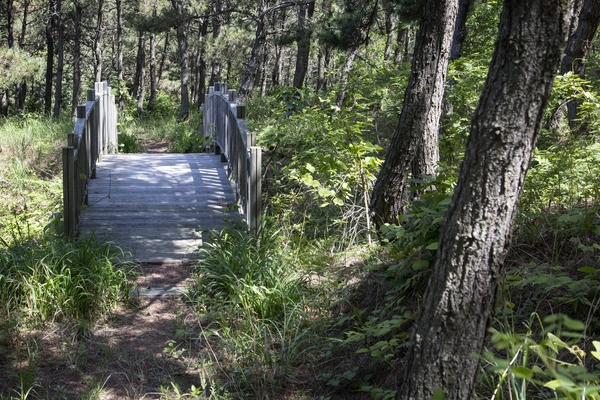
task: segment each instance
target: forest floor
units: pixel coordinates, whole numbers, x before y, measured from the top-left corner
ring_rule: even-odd
[[[200,342],[201,332],[196,332],[185,316],[194,314],[188,310],[184,299],[180,296],[139,296],[133,293],[128,302],[120,305],[105,319],[91,328],[81,331],[74,327],[66,328],[58,324],[47,324],[45,328],[26,332],[13,347],[15,351],[11,354],[0,355],[0,393],[13,396],[19,393],[19,387],[33,386],[32,398],[61,399],[142,399],[171,398],[175,393],[174,384],[184,393],[194,384],[199,385],[198,353],[204,351],[193,344]],[[181,283],[188,279],[191,266],[183,264],[141,264],[142,273],[137,282],[139,288],[168,286]],[[196,348],[194,358],[188,358],[189,351],[192,346]]]

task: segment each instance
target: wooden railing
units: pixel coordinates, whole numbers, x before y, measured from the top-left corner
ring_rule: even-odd
[[[236,90],[228,90],[226,83],[215,83],[205,96],[205,101],[202,107],[203,117],[203,136],[211,139],[215,154],[220,154],[223,162],[227,162],[229,176],[235,180],[238,201],[250,230],[259,231],[261,223],[261,148],[255,145],[256,139],[255,133],[250,131],[245,120],[245,106],[236,104]]]
[[[82,207],[88,203],[88,195],[87,190],[89,179],[95,178],[96,163],[101,161],[102,155],[117,152],[118,148],[117,129],[117,111],[111,89],[106,82],[96,82],[95,88],[87,91],[87,104],[77,106],[77,117],[73,133],[68,134],[68,145],[62,148],[63,168],[64,234],[70,237],[77,236],[79,228],[79,217]]]

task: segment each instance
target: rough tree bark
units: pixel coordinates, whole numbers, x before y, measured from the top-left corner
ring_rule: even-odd
[[[374,186],[371,204],[371,209],[375,216],[375,223],[378,228],[385,223],[395,223],[404,210],[405,202],[405,193],[407,189],[411,168],[415,177],[422,175],[434,176],[439,157],[438,140],[438,131],[451,42],[458,6],[458,0],[426,0],[425,11],[417,34],[409,83],[405,93],[403,106],[398,125],[393,137],[385,160]]]
[[[415,327],[397,399],[432,399],[435,392],[443,391],[446,399],[471,399],[479,360],[471,355],[480,353],[494,304],[498,282],[503,273],[503,259],[509,243],[512,223],[554,78],[559,66],[567,32],[572,0],[505,0],[494,54],[484,89],[473,119],[464,159],[453,199],[440,232],[438,255]]]
[[[64,20],[62,14],[62,0],[56,0],[56,15],[58,26],[57,51],[57,66],[56,73],[55,94],[53,116],[55,118],[59,118],[62,104],[61,97],[62,99],[62,88],[64,69],[64,39],[65,29]]]
[[[600,2],[597,0],[577,0],[572,19],[571,27],[562,63],[560,73],[564,74],[570,71],[583,78],[585,75],[585,69],[587,61],[592,45],[593,40],[600,23]],[[575,123],[577,116],[580,102],[573,100],[567,103],[567,115],[571,128],[575,127]]]

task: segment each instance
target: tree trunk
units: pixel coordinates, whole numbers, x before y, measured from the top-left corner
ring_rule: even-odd
[[[208,19],[204,19],[206,20],[200,22],[199,31],[199,35],[200,47],[198,51],[196,62],[196,96],[197,98],[196,103],[199,109],[202,104],[203,104],[205,99],[204,95],[206,91],[206,86],[205,77],[206,73],[205,48],[205,38],[207,34],[208,30]]]
[[[315,8],[315,2],[311,2],[311,3],[298,6],[298,29],[301,31],[300,38],[297,42],[297,51],[295,69],[293,81],[293,86],[299,89],[303,87],[305,78],[308,68],[311,42],[312,28],[307,27],[313,16]]]
[[[575,12],[572,19],[570,34],[567,43],[561,67],[561,75],[570,71],[583,78],[585,75],[585,66],[592,47],[593,40],[600,23],[600,5],[598,0],[578,0],[579,5],[575,7]],[[571,100],[567,105],[569,125],[574,128],[577,117],[580,101]]]
[[[102,73],[103,63],[102,56],[101,37],[103,25],[103,8],[104,0],[98,0],[97,24],[95,33],[94,42],[95,71],[95,82],[102,82]]]
[[[356,45],[348,50],[345,64],[341,72],[339,83],[340,87],[340,91],[336,100],[337,107],[342,107],[344,101],[347,93],[347,86],[351,69],[354,61],[357,56],[360,49],[360,45]]]
[[[53,33],[55,29],[55,20],[54,16],[55,10],[55,0],[49,0],[47,19],[45,29],[47,53],[46,61],[45,82],[44,107],[44,111],[46,115],[50,115],[52,108],[52,90],[54,55],[54,42]]]
[[[80,1],[75,1],[75,35],[73,39],[73,89],[71,106],[72,104],[72,120],[75,121],[77,117],[77,106],[79,105],[79,101],[81,90],[81,45],[82,27],[83,5]]]
[[[386,2],[384,7],[385,15],[385,25],[386,43],[384,51],[384,61],[388,61],[391,57],[392,53],[394,38],[393,34],[396,28],[397,23],[396,18],[394,14],[394,8],[392,3]]]
[[[425,11],[417,36],[413,56],[411,76],[405,93],[404,102],[397,129],[393,137],[385,160],[373,189],[371,208],[375,215],[375,222],[378,228],[385,223],[397,223],[397,217],[404,212],[408,179],[411,168],[416,177],[425,174],[434,175],[438,154],[438,132],[452,35],[458,7],[458,0],[446,0],[440,1],[426,0]]]
[[[144,48],[145,44],[145,32],[141,30],[138,34],[138,43],[136,57],[136,68],[132,90],[132,98],[137,100],[139,96],[139,92],[141,91],[141,87],[142,75],[144,67],[145,59],[145,52]]]
[[[156,35],[153,31],[150,35],[150,96],[147,109],[151,111],[154,109],[156,101],[157,93],[156,68]]]
[[[64,68],[64,37],[65,27],[62,12],[62,0],[56,0],[56,16],[58,23],[57,53],[57,67],[56,72],[55,95],[53,117],[57,119],[59,117],[62,104],[61,98],[62,94],[62,87]]]
[[[189,73],[188,48],[186,27],[185,12],[183,4],[181,0],[172,0],[172,3],[177,15],[177,37],[180,60],[181,95],[181,103],[179,115],[179,120],[186,120],[189,116],[189,90],[188,86],[189,82]]]
[[[412,29],[410,26],[406,26],[398,30],[397,39],[397,46],[395,58],[397,65],[405,61],[409,58],[410,54],[410,46],[412,33]]]
[[[325,72],[329,66],[330,52],[329,48],[323,46],[320,49],[318,57],[318,73],[317,86],[316,91],[318,92],[326,90],[327,86],[327,80]]]
[[[123,88],[122,86],[123,84],[123,19],[122,0],[115,0],[116,9],[117,25],[117,51],[116,68],[118,85],[119,91],[117,94],[117,101],[119,110],[123,110],[125,99],[122,92]]]
[[[169,42],[169,31],[167,31],[165,35],[164,43],[160,61],[159,66],[157,77],[157,85],[159,85],[164,69],[167,54]]]
[[[6,7],[7,39],[8,48],[14,48],[14,0],[6,0]]]
[[[218,38],[221,31],[221,17],[219,14],[221,10],[221,0],[213,0],[213,4],[212,2],[214,16],[212,18],[212,37],[215,42]],[[222,61],[219,56],[214,55],[211,61],[211,72],[209,80],[209,86],[213,86],[215,82],[221,81],[221,77]]]
[[[244,104],[246,99],[252,92],[254,83],[266,41],[267,33],[265,25],[265,16],[263,15],[258,18],[256,27],[255,38],[249,60],[242,78],[241,85],[238,96],[238,104]]]
[[[139,59],[140,63],[139,78],[139,84],[137,100],[137,112],[140,116],[143,112],[143,105],[145,96],[146,86],[145,88],[146,65],[145,40],[145,33],[141,32],[141,43],[138,54]]]
[[[466,23],[469,10],[472,0],[459,0],[459,6],[455,26],[452,43],[450,55],[450,60],[456,60],[460,58],[462,54],[462,48],[464,40],[466,36]]]
[[[444,395],[446,399],[469,399],[474,397],[472,393],[479,360],[471,355],[480,353],[494,305],[496,288],[504,271],[502,265],[519,199],[555,74],[558,69],[568,28],[568,17],[572,0],[505,0],[495,51],[482,95],[473,119],[464,160],[453,199],[441,229],[437,258],[417,322],[397,398],[402,399],[430,399]]]

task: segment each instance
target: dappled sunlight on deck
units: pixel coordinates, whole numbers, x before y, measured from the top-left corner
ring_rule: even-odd
[[[97,165],[97,178],[89,181],[89,207],[81,214],[81,235],[88,235],[94,232],[99,238],[114,241],[133,256],[135,260],[143,262],[162,262],[187,261],[198,257],[194,252],[201,246],[209,230],[221,228],[227,220],[238,220],[240,217],[234,206],[236,201],[233,187],[227,176],[226,165],[220,162],[220,157],[208,154],[124,154],[104,156],[103,161]]]

